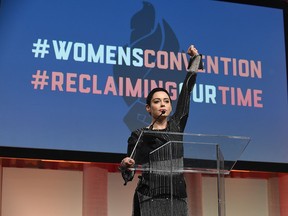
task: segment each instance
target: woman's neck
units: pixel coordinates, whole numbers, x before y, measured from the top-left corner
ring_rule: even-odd
[[[168,123],[167,118],[163,118],[165,119],[159,119],[155,122],[153,123],[155,124],[151,123],[151,125],[153,124],[152,128],[151,129],[161,130],[162,129],[166,129],[167,127],[167,121]]]

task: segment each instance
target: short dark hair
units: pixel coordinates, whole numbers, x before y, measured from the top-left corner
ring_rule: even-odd
[[[170,95],[166,89],[164,88],[157,87],[150,91],[146,99],[146,104],[149,105],[151,104],[151,101],[153,97],[154,93],[161,91],[165,92],[169,97],[170,102],[172,102]]]

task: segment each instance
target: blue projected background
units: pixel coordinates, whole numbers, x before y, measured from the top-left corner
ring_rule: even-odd
[[[77,1],[2,0],[0,10],[0,146],[102,152],[125,153],[130,132],[137,128],[146,126],[151,120],[145,109],[145,97],[150,90],[157,85],[167,88],[175,101],[185,75],[188,57],[185,53],[190,44],[194,44],[203,55],[205,69],[199,72],[197,83],[193,92],[190,112],[186,133],[217,134],[251,137],[251,141],[240,160],[287,163],[288,118],[286,65],[283,11],[279,9],[212,1],[167,1],[93,1],[89,0]]]

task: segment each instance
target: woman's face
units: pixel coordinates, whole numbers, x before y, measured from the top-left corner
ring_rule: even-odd
[[[162,115],[165,116],[169,116],[172,110],[172,107],[170,99],[166,92],[162,91],[158,91],[153,94],[150,105],[146,105],[146,110],[151,114],[152,118],[156,118],[163,112],[161,111],[165,111],[166,112]]]

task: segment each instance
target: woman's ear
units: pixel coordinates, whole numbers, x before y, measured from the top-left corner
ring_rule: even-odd
[[[151,114],[151,110],[149,105],[147,103],[145,107],[146,109],[146,111],[150,114]]]

